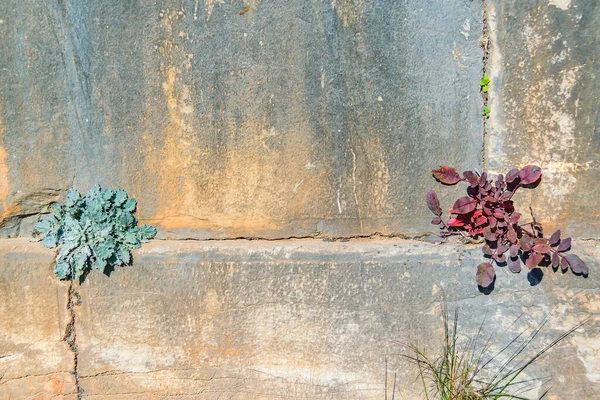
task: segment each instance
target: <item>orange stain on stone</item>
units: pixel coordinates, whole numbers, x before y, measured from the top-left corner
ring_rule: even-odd
[[[53,393],[58,395],[59,394],[63,394],[64,392],[64,387],[63,382],[59,380],[54,377],[50,377],[49,380],[49,386],[52,392]]]
[[[187,43],[181,21],[184,17],[177,12],[167,11],[160,13],[160,26],[164,34],[159,50],[161,56],[160,75],[162,91],[159,100],[164,104],[165,124],[162,128],[160,142],[153,144],[146,152],[145,171],[154,178],[153,210],[142,218],[144,222],[156,225],[170,234],[177,231],[204,230],[224,236],[244,236],[276,231],[289,222],[290,210],[302,210],[306,207],[303,194],[310,190],[310,196],[326,195],[328,179],[325,174],[304,167],[315,159],[310,136],[304,132],[311,126],[301,126],[291,129],[287,126],[275,126],[264,117],[245,114],[236,119],[230,116],[221,130],[206,121],[223,118],[222,111],[200,111],[195,108],[200,89],[193,86],[188,75],[192,73],[190,62],[193,57]],[[225,109],[230,104],[255,101],[251,94],[249,98],[231,97],[226,93],[222,93]],[[245,1],[251,12],[258,5],[259,0]],[[299,104],[297,113],[306,112]],[[305,217],[303,210],[299,218]]]
[[[6,200],[10,192],[9,171],[6,161],[8,155],[4,147],[0,146],[0,226],[4,220],[11,216],[19,213],[20,209],[19,205],[15,204],[7,206]],[[0,121],[0,136],[3,134],[2,125]]]
[[[9,177],[9,170],[6,162],[8,155],[4,147],[0,145],[0,211],[3,211],[6,207],[6,199],[8,196],[10,188]],[[0,119],[0,140],[4,134],[4,130],[2,121]]]

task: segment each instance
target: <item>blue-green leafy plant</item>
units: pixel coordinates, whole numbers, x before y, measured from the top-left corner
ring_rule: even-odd
[[[83,197],[76,189],[70,189],[67,193],[65,202],[53,204],[51,215],[46,219],[39,221],[35,226],[34,234],[46,248],[59,248],[54,271],[60,279],[79,278],[93,267],[103,272],[109,267],[128,265],[131,261],[130,249],[139,248],[142,243],[154,237],[157,231],[154,227],[147,225],[137,226],[137,218],[133,215],[137,204],[136,200],[129,197],[123,189],[113,190],[108,189],[102,190],[99,185],[95,185]]]

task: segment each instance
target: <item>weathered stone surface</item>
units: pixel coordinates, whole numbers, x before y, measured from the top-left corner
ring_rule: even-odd
[[[474,282],[474,269],[481,260],[480,248],[393,240],[336,242],[298,240],[290,241],[153,241],[135,253],[134,266],[115,270],[109,278],[94,271],[77,290],[82,301],[75,307],[79,382],[83,398],[144,399],[168,397],[258,399],[287,398],[328,399],[383,399],[386,357],[390,371],[389,398],[393,371],[398,370],[398,398],[418,399],[416,370],[403,359],[404,345],[418,343],[433,352],[443,331],[437,307],[445,296],[451,309],[459,308],[461,333],[472,336],[485,316],[485,332],[494,338],[508,329],[502,340],[507,340],[524,327],[533,327],[549,313],[555,312],[533,347],[538,349],[587,316],[593,317],[589,324],[559,346],[532,371],[530,377],[551,377],[551,399],[591,399],[600,396],[600,345],[600,295],[597,270],[600,247],[595,241],[578,241],[572,246],[590,265],[592,273],[587,279],[569,274],[546,273],[541,283],[531,288],[524,274],[514,275],[500,268],[495,290],[489,297],[479,293]],[[47,278],[31,280],[30,286],[39,296],[56,293],[54,278],[46,266],[52,255],[27,241],[10,241],[18,245],[2,256],[11,261],[4,269],[10,273],[24,260],[46,259],[39,273]],[[48,318],[58,326],[55,310],[47,310],[48,303],[32,302],[21,314],[39,316],[21,323],[33,328]],[[2,286],[1,299],[11,292],[20,293],[27,280],[24,274],[16,274],[14,287]],[[59,342],[59,328],[40,335],[40,340]],[[7,363],[15,378],[31,365]]]
[[[375,232],[412,234],[430,230],[423,194],[434,184],[429,171],[443,162],[462,168],[479,167],[482,144],[481,99],[477,92],[483,54],[478,47],[482,17],[482,3],[460,0],[437,2],[357,1],[163,0],[156,2],[7,0],[0,2],[0,168],[0,211],[9,235],[19,234],[12,207],[24,196],[45,189],[65,189],[73,185],[84,192],[95,183],[123,188],[140,200],[141,218],[161,227],[161,236],[206,238],[303,236],[307,235],[350,236]]]
[[[491,116],[487,138],[487,150],[486,155],[488,168],[496,172],[505,172],[513,167],[533,163],[541,165],[544,175],[541,185],[535,190],[535,195],[527,194],[521,198],[531,202],[537,215],[549,231],[559,228],[571,235],[598,238],[600,234],[600,212],[597,205],[597,191],[600,172],[600,75],[598,31],[600,24],[600,3],[596,1],[574,0],[532,1],[506,0],[488,0],[491,46],[489,68],[492,80],[490,98]]]
[[[47,399],[62,395],[67,399],[75,399],[76,388],[73,373],[73,355],[62,340],[66,321],[65,315],[66,297],[65,284],[58,282],[52,275],[52,251],[41,249],[39,245],[20,240],[0,240],[0,397],[7,399]]]

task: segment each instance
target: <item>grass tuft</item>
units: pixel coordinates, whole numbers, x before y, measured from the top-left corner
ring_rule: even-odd
[[[466,341],[465,345],[459,345],[458,314],[456,310],[451,320],[447,305],[443,303],[441,310],[444,328],[444,339],[440,355],[434,359],[430,358],[417,346],[408,346],[410,354],[405,356],[417,366],[421,383],[427,400],[462,400],[505,399],[532,400],[521,396],[538,385],[542,379],[523,379],[523,372],[545,355],[548,351],[585,324],[589,319],[580,322],[554,340],[532,356],[528,356],[528,350],[543,328],[548,324],[549,316],[547,316],[529,333],[525,330],[521,331],[496,353],[490,354],[492,345],[497,343],[519,319],[515,320],[509,327],[494,340],[490,338],[484,340],[484,318],[475,335]],[[498,368],[493,361],[505,357],[507,358]],[[542,399],[548,394],[547,390],[537,399]]]

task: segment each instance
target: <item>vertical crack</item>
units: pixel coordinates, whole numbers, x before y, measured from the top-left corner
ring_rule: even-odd
[[[353,190],[354,198],[357,210],[357,214],[360,226],[360,231],[362,235],[363,229],[363,224],[361,215],[360,206],[357,193],[357,185],[356,172],[357,168],[356,159],[356,155],[351,146],[350,150],[352,154],[352,165],[353,169],[352,172]]]
[[[483,59],[482,76],[488,76],[488,66],[490,50],[489,28],[488,23],[488,15],[487,0],[483,0],[482,29],[482,36],[480,40],[480,46],[483,50]],[[487,171],[487,145],[488,123],[488,119],[483,115],[483,131],[482,154],[482,170]],[[483,103],[483,107],[488,107],[489,97],[489,92],[484,92],[481,90],[482,99]]]
[[[76,318],[74,307],[80,305],[80,297],[79,293],[75,291],[73,280],[69,284],[68,291],[67,310],[69,317],[69,321],[66,326],[62,340],[67,343],[69,349],[73,354],[74,365],[72,375],[73,373],[76,388],[77,400],[80,400],[82,391],[79,385],[78,356],[77,339],[76,324],[75,326]]]

